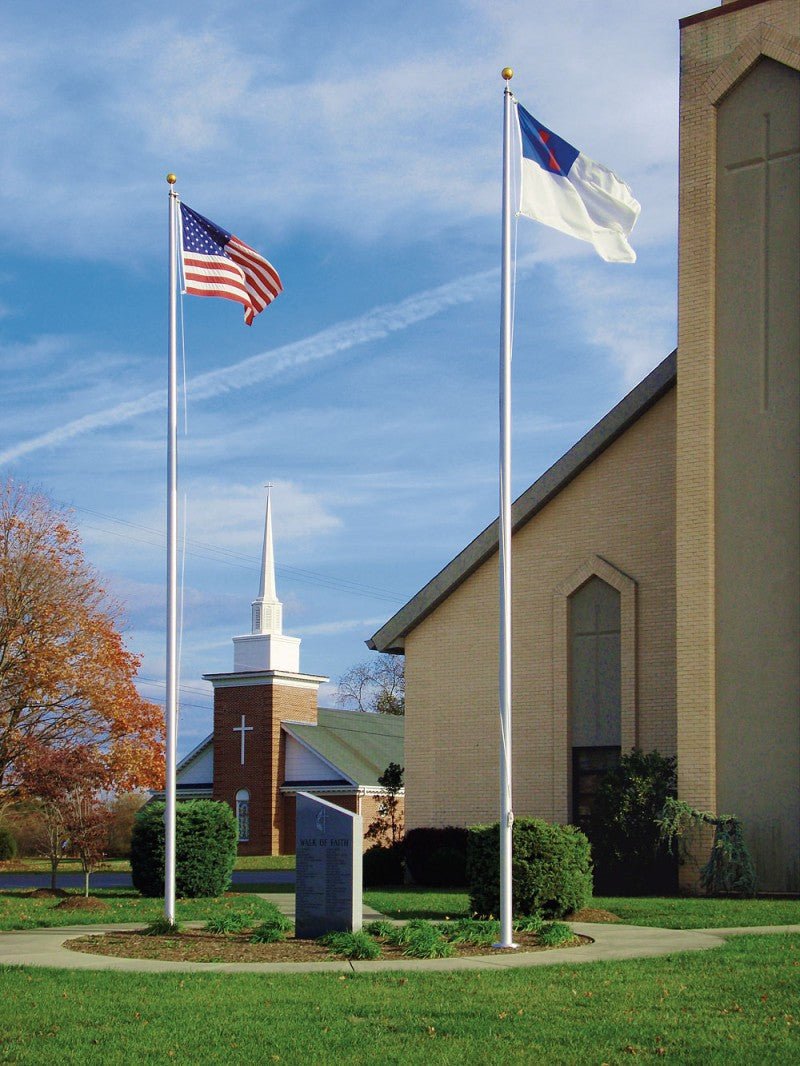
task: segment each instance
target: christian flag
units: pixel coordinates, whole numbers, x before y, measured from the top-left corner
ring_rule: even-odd
[[[635,263],[636,254],[627,240],[640,212],[640,205],[627,185],[608,169],[590,159],[539,122],[517,103],[522,158],[521,163],[522,173],[519,213],[590,243],[605,261]]]
[[[181,243],[185,293],[201,296],[219,297],[236,301],[243,305],[245,322],[250,326],[255,318],[283,289],[278,273],[267,260],[242,241],[181,202]]]

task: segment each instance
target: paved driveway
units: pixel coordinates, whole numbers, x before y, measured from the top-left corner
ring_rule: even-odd
[[[290,870],[286,871],[260,870],[262,871],[234,871],[232,878],[233,884],[270,884],[293,885],[295,880],[295,872]],[[0,872],[0,890],[15,888],[50,888],[50,874],[40,874]],[[90,880],[90,888],[132,887],[131,877],[129,873],[107,872],[93,873]],[[57,875],[57,887],[62,888],[83,888],[84,879],[82,874],[66,873]]]

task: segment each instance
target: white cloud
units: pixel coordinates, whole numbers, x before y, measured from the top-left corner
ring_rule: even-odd
[[[260,548],[264,529],[265,491],[263,484],[249,485],[203,480],[192,482],[188,487],[188,537],[190,542],[213,544],[215,549],[225,549],[245,553],[260,564]],[[326,508],[319,497],[291,482],[275,480],[273,492],[273,525],[276,544],[292,544],[297,540],[318,537],[338,528],[342,521]]]
[[[345,233],[350,240],[372,240],[391,232],[401,242],[422,227],[432,234],[464,218],[490,218],[496,210],[500,123],[500,67],[515,56],[537,58],[518,70],[519,92],[531,108],[546,107],[547,119],[580,142],[579,147],[647,187],[675,163],[674,24],[685,5],[675,0],[643,3],[633,13],[628,0],[592,5],[576,0],[553,6],[487,3],[414,5],[398,20],[389,9],[359,7],[357,25],[310,46],[305,5],[292,5],[280,14],[236,5],[191,5],[191,22],[182,16],[189,6],[178,3],[169,16],[146,4],[106,11],[93,20],[91,36],[82,19],[65,20],[56,33],[42,35],[21,16],[17,26],[9,19],[0,67],[8,85],[0,103],[6,117],[0,202],[8,232],[51,252],[151,261],[161,215],[153,214],[157,184],[168,167],[185,174],[189,196],[212,217],[231,203],[230,183],[236,189],[233,225],[243,218],[267,219],[273,237],[314,217],[316,226]],[[672,207],[650,196],[650,220],[665,217]],[[31,197],[31,175],[54,174]],[[145,235],[143,243],[119,240],[119,232]]]

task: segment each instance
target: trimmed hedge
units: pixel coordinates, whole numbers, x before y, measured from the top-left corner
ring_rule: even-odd
[[[378,844],[371,846],[363,855],[363,885],[367,888],[402,884],[404,880],[403,846],[400,842],[386,846]]]
[[[592,879],[590,849],[586,836],[574,826],[553,825],[539,819],[519,818],[514,823],[512,831],[513,851],[512,867],[513,887],[513,905],[515,915],[539,914],[548,918],[560,918],[587,905],[592,895]],[[467,873],[471,909],[482,916],[498,915],[500,908],[499,873],[500,839],[498,823],[491,826],[476,826],[469,829],[467,861]]]
[[[9,828],[4,825],[0,825],[0,861],[10,860],[16,858],[18,852],[16,839]]]
[[[409,831],[404,840],[406,866],[415,884],[438,887],[446,886],[461,887],[467,884],[466,864],[469,831],[465,827],[448,826],[440,828],[416,828]]]
[[[196,800],[178,803],[176,810],[176,895],[182,898],[212,897],[220,895],[229,888],[237,851],[238,834],[236,820],[228,803],[209,800]],[[145,806],[137,814],[131,838],[131,869],[133,886],[145,896],[158,897],[164,894],[165,835],[164,830],[165,802],[155,802]]]

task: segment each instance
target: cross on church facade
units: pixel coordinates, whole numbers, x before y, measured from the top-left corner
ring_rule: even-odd
[[[725,164],[725,170],[729,173],[752,171],[763,178],[760,200],[764,238],[761,249],[760,276],[763,304],[761,339],[761,411],[766,412],[770,405],[770,337],[771,333],[770,282],[771,263],[770,248],[771,224],[770,211],[775,164],[784,164],[797,159],[799,153],[796,145],[779,147],[775,146],[770,111],[763,113],[762,137],[763,150],[758,155]]]
[[[245,725],[246,717],[243,713],[241,717],[241,725],[233,728],[233,732],[239,732],[241,736],[241,765],[244,765],[245,761],[245,734],[249,731],[253,731],[254,727]]]

